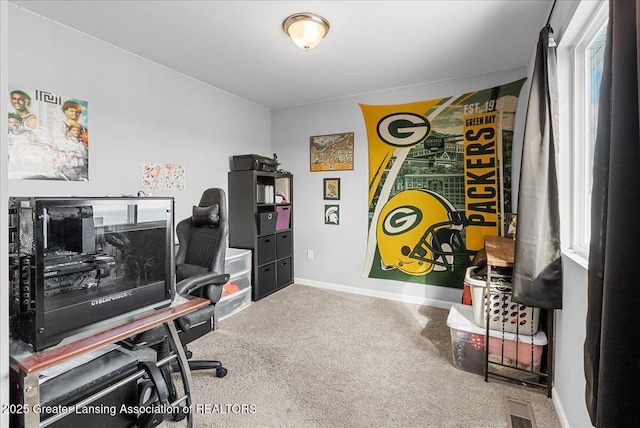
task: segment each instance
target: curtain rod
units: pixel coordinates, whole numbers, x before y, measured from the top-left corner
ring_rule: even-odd
[[[550,22],[552,18],[556,4],[557,4],[557,0],[554,0],[551,10],[549,14],[548,19],[546,25],[547,27],[550,26]]]

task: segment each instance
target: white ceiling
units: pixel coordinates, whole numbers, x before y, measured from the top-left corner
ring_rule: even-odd
[[[269,108],[276,109],[417,84],[526,66],[535,47],[539,32],[546,22],[554,0],[438,1],[152,1],[25,1],[11,0],[12,4],[31,11],[237,96]],[[331,30],[320,46],[307,52],[295,46],[282,30],[282,22],[287,16],[299,12],[312,12],[323,16],[330,22]]]

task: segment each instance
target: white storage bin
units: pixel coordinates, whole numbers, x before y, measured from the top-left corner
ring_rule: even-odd
[[[530,372],[539,372],[544,345],[548,344],[545,333],[541,331],[532,336],[518,334],[506,333],[490,330],[489,351],[490,372],[518,378],[522,380],[537,381],[538,375]],[[473,309],[467,305],[454,304],[451,308],[447,320],[447,324],[450,328],[452,348],[452,357],[454,366],[461,369],[479,374],[484,375],[485,354],[485,336],[486,330],[477,325],[474,321]],[[516,370],[509,367],[517,368],[525,371]]]
[[[490,320],[489,327],[493,330],[530,335],[536,334],[539,327],[539,308],[528,307],[511,301],[512,288],[510,282],[505,280],[492,281],[491,288],[491,295],[489,301]],[[472,276],[473,267],[468,267],[466,273],[464,282],[471,287],[472,295],[472,301],[475,323],[485,329],[486,323],[486,279]]]
[[[251,287],[251,270],[248,270],[231,277],[227,283],[223,287],[222,295],[220,300],[224,300],[239,292]]]
[[[217,320],[219,321],[237,313],[242,310],[250,306],[251,302],[251,286],[240,291],[221,299],[215,306],[215,315]]]
[[[251,265],[252,261],[251,256],[251,250],[246,249],[228,248],[226,249],[225,266],[225,272],[231,275],[232,277],[239,274],[251,269]]]

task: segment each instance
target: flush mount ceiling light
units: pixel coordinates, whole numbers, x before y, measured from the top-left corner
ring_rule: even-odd
[[[323,17],[310,13],[299,13],[289,16],[283,23],[283,29],[289,36],[296,45],[305,50],[313,48],[319,44],[328,32],[330,27],[328,21]]]

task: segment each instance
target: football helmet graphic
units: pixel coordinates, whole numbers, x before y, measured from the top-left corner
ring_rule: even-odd
[[[383,270],[395,268],[409,275],[420,276],[426,275],[434,271],[454,271],[456,257],[464,256],[465,268],[473,252],[467,251],[461,233],[466,224],[466,220],[445,197],[432,191],[424,189],[413,189],[403,191],[393,196],[384,206],[380,214],[377,225],[377,241]]]

